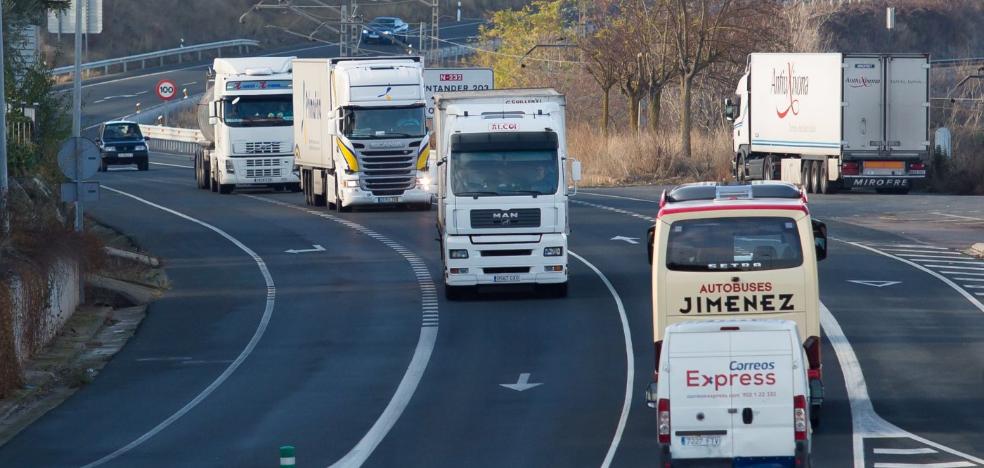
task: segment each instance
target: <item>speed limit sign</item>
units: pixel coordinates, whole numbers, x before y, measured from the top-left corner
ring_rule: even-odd
[[[163,100],[167,101],[172,99],[176,96],[177,92],[177,85],[172,81],[164,79],[158,82],[156,86],[156,92],[157,96]]]

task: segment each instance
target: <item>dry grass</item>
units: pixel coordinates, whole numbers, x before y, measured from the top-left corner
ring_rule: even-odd
[[[678,132],[611,135],[606,141],[600,130],[583,125],[568,129],[568,151],[571,156],[582,161],[585,186],[598,186],[641,184],[659,184],[726,179],[730,176],[731,136],[726,130],[720,129],[709,133],[693,132],[693,157],[689,160],[682,159]]]

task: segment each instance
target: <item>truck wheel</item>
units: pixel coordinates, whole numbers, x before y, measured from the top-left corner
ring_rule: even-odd
[[[313,206],[312,189],[310,179],[310,171],[302,170],[301,175],[302,182],[301,186],[304,196],[305,204],[309,206]]]
[[[209,188],[211,192],[216,193],[218,192],[219,184],[218,179],[214,176],[210,176],[210,179]]]
[[[832,194],[835,190],[834,184],[829,181],[829,168],[828,161],[825,160],[820,162],[819,175],[819,182],[818,193],[827,194]]]
[[[804,169],[804,175],[803,181],[804,191],[808,193],[815,193],[815,187],[814,183],[815,179],[814,174],[814,165],[812,160],[803,161]]]
[[[746,181],[746,157],[744,152],[740,152],[738,157],[736,167],[736,182],[742,183]]]
[[[287,186],[287,190],[292,193],[297,193],[301,191],[301,185],[298,181],[298,183],[288,184]]]
[[[218,188],[218,192],[221,194],[230,194],[234,191],[235,185],[236,184],[220,184]]]
[[[211,173],[209,163],[202,155],[201,163],[202,181],[202,189],[209,190],[211,189]]]

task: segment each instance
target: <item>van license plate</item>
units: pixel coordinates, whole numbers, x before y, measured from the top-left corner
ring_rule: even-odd
[[[379,197],[378,200],[379,203],[398,203],[399,201],[399,197]]]
[[[718,436],[685,436],[681,438],[681,445],[686,446],[715,447],[719,447],[721,444],[722,437]]]
[[[133,157],[133,153],[118,153],[117,156],[121,158],[129,158]]]
[[[520,275],[495,275],[493,278],[494,282],[519,282],[520,279]]]

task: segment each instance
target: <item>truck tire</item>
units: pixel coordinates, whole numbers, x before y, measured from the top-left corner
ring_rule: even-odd
[[[740,183],[744,183],[747,179],[746,174],[746,156],[744,151],[741,151],[737,157],[737,160],[735,173],[736,181]]]
[[[235,184],[220,184],[218,188],[218,192],[221,194],[230,194],[234,191],[235,187]]]
[[[821,169],[823,165],[820,161],[815,161],[811,161],[811,188],[810,193],[820,193],[821,185]]]
[[[820,162],[819,179],[819,185],[818,192],[824,194],[830,194],[836,192],[836,185],[829,180],[829,161],[824,160]]]
[[[803,172],[802,180],[803,188],[806,193],[814,193],[814,188],[813,184],[814,180],[813,173],[814,166],[813,161],[809,160],[805,160],[801,162],[803,166],[802,172]]]
[[[304,200],[306,205],[309,206],[313,205],[313,202],[311,192],[311,184],[309,179],[310,175],[308,170],[302,169],[301,172],[301,188],[304,195]]]
[[[776,156],[771,154],[765,157],[764,176],[764,180],[781,180],[781,174],[779,160]]]
[[[201,169],[202,184],[201,188],[205,190],[211,190],[211,174],[209,162],[204,157],[202,154],[200,162]]]
[[[209,188],[211,192],[216,193],[218,192],[219,184],[218,180],[217,179],[214,175],[210,175],[209,181]]]

